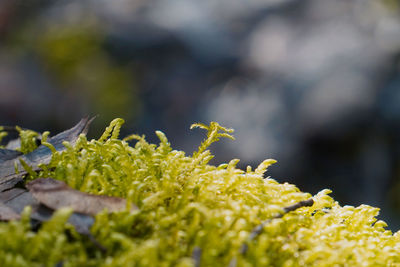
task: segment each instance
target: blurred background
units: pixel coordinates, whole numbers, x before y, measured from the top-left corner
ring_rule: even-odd
[[[238,167],[257,166],[264,158],[275,158],[279,162],[269,169],[268,175],[280,182],[294,183],[302,190],[314,194],[325,188],[333,189],[333,197],[343,205],[369,204],[381,208],[381,218],[388,222],[392,231],[400,228],[400,16],[399,1],[393,0],[124,0],[0,0],[0,125],[21,125],[39,131],[49,130],[53,133],[69,128],[85,115],[99,115],[92,126],[90,137],[96,138],[114,117],[122,117],[127,121],[122,135],[132,133],[145,134],[149,141],[157,142],[154,130],[162,130],[170,140],[174,148],[183,150],[190,154],[196,149],[204,136],[204,131],[188,131],[191,123],[216,121],[235,130],[236,141],[223,140],[211,148],[216,155],[213,163],[218,164],[234,158],[242,159]]]

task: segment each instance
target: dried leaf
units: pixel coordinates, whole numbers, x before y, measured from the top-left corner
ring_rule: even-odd
[[[20,162],[22,160],[35,171],[39,170],[38,164],[47,164],[51,161],[52,154],[51,150],[47,146],[41,145],[32,152],[25,155],[21,155],[9,160],[1,161],[0,159],[0,184],[3,177],[4,178],[13,175],[17,178],[21,178],[26,175],[26,171]],[[61,144],[65,141],[67,141],[73,145],[74,145],[80,134],[86,134],[89,126],[91,122],[94,118],[90,119],[87,117],[80,121],[77,125],[70,129],[60,133],[55,136],[48,139],[47,142],[53,145],[57,151],[62,151],[66,148]],[[11,152],[3,152],[6,154],[11,154]],[[20,172],[16,174],[16,168]]]
[[[16,151],[15,150],[19,148],[20,148],[21,144],[21,142],[20,138],[18,138],[16,139],[10,140],[5,147],[7,149]]]
[[[21,188],[13,188],[11,189],[0,193],[0,203],[6,204],[8,202],[22,194],[22,193],[27,192],[29,192],[25,189]]]
[[[94,118],[90,119],[90,120],[86,117],[80,121],[77,125],[70,129],[60,133],[53,137],[48,138],[47,142],[53,145],[57,151],[62,151],[66,149],[62,143],[65,141],[69,142],[73,146],[81,133],[86,134],[88,130],[90,124]],[[48,147],[41,145],[36,149],[32,152],[21,157],[26,163],[32,167],[41,163],[46,164],[50,163],[52,153]]]
[[[94,222],[94,218],[88,215],[78,213],[74,212],[70,216],[67,222],[74,226],[75,230],[79,233],[84,235],[91,236],[91,234],[90,229]],[[45,206],[46,205],[39,204],[32,209],[31,217],[34,221],[35,224],[35,222],[40,225],[40,223],[47,221],[51,218],[54,212],[54,210]]]
[[[74,226],[76,231],[81,234],[87,235],[91,235],[90,229],[91,227],[94,223],[94,218],[88,215],[83,214],[75,212],[73,213],[72,213],[68,220],[68,222]]]
[[[106,209],[110,212],[122,211],[126,209],[126,200],[122,198],[89,194],[71,188],[63,182],[61,181],[50,178],[39,178],[30,182],[26,185],[28,189],[39,202],[55,210],[65,207],[70,207],[76,212],[85,214],[94,215]],[[136,207],[132,208],[136,210]]]
[[[15,219],[19,219],[21,213],[26,206],[31,206],[32,210],[31,217],[34,228],[40,225],[42,222],[47,221],[53,216],[54,210],[39,203],[28,190],[21,188],[14,188],[0,193],[0,220],[6,221]],[[86,235],[91,235],[90,228],[94,222],[94,218],[90,216],[84,214],[76,213],[76,212],[71,214],[70,218],[68,220],[75,228],[78,233]]]
[[[5,161],[14,159],[19,156],[23,154],[22,153],[18,151],[9,149],[0,149],[0,163]]]
[[[73,225],[78,233],[89,236],[89,238],[100,250],[105,251],[105,248],[97,242],[90,232],[90,227],[94,224],[94,219],[92,216],[107,208],[110,212],[124,210],[126,207],[126,200],[121,198],[93,195],[84,193],[73,189],[69,187],[63,182],[51,179],[36,179],[25,186],[29,189],[15,187],[21,182],[29,169],[31,173],[39,170],[38,164],[48,164],[52,156],[52,152],[48,147],[41,145],[32,152],[24,155],[21,152],[14,150],[20,143],[20,139],[16,139],[9,142],[10,147],[6,146],[6,149],[0,149],[0,221],[6,221],[20,219],[20,215],[26,206],[31,206],[32,210],[31,215],[31,222],[33,228],[39,227],[42,222],[49,220],[52,216],[55,210],[65,207],[71,207],[74,211],[69,218],[68,222]],[[80,134],[86,134],[89,126],[93,119],[84,118],[74,127],[55,136],[47,139],[47,143],[49,143],[58,151],[62,151],[66,149],[63,144],[64,140],[74,146]]]
[[[3,221],[16,220],[20,219],[20,215],[13,211],[12,209],[5,205],[1,203],[0,204],[0,221]]]
[[[23,181],[22,176],[21,178],[20,174],[15,174],[17,175],[12,175],[5,178],[0,178],[0,192],[2,192],[4,191],[12,188],[17,184]]]
[[[14,188],[1,193],[0,194],[0,203],[2,203],[10,208],[16,212],[16,213],[21,214],[21,213],[26,206],[31,206],[32,208],[32,214],[37,209],[40,203],[34,198],[33,197],[31,193],[25,189],[19,188]]]

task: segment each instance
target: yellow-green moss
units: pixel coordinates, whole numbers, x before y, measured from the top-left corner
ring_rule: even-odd
[[[191,157],[181,151],[173,150],[164,134],[158,131],[159,144],[149,144],[143,136],[132,135],[122,140],[118,136],[123,119],[115,119],[99,139],[89,141],[82,134],[74,146],[65,143],[67,150],[62,153],[55,152],[51,162],[36,177],[51,177],[64,181],[75,189],[87,192],[127,198],[129,204],[136,204],[140,209],[133,213],[125,212],[110,214],[105,212],[98,214],[91,230],[94,236],[107,250],[103,253],[84,237],[78,235],[66,222],[69,211],[60,211],[36,233],[29,229],[27,210],[20,222],[0,223],[0,266],[34,266],[43,263],[48,267],[61,262],[66,266],[195,266],[196,262],[192,256],[194,249],[200,251],[200,266],[228,266],[234,257],[239,266],[400,266],[400,251],[399,234],[385,230],[386,224],[375,219],[379,209],[363,205],[359,207],[341,206],[329,196],[330,190],[324,190],[313,197],[315,204],[311,207],[304,207],[266,223],[262,233],[249,243],[247,252],[242,255],[239,250],[254,228],[264,221],[274,217],[284,207],[312,197],[309,193],[302,193],[296,186],[287,183],[281,184],[272,179],[262,177],[267,168],[275,160],[266,160],[253,171],[249,166],[246,171],[236,168],[237,160],[218,166],[207,164],[212,157],[207,147],[222,136],[232,138],[231,131],[213,122],[209,125],[197,124],[193,126],[208,130],[207,137],[198,150]],[[67,238],[66,229],[72,232],[73,238]],[[128,141],[137,141],[131,147]]]

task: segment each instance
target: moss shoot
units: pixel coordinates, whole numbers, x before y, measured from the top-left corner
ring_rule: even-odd
[[[50,164],[41,166],[42,170],[36,174],[29,174],[26,180],[48,177],[64,181],[73,188],[89,193],[127,198],[127,211],[116,213],[101,212],[97,215],[91,233],[106,250],[99,250],[88,238],[77,233],[67,220],[72,211],[67,209],[61,209],[36,232],[31,229],[29,218],[30,208],[25,208],[21,221],[0,222],[0,266],[93,266],[311,266],[400,266],[400,235],[385,229],[386,223],[375,219],[380,209],[364,205],[357,207],[341,206],[329,196],[330,190],[323,190],[314,196],[300,191],[296,186],[286,183],[281,184],[270,178],[264,178],[264,173],[274,160],[265,160],[254,170],[250,167],[245,171],[235,167],[239,160],[233,159],[228,163],[215,166],[208,164],[213,156],[207,148],[221,137],[233,138],[231,129],[225,128],[214,122],[209,125],[199,124],[192,125],[207,130],[207,136],[197,151],[190,155],[172,148],[165,135],[158,130],[159,144],[149,144],[143,136],[133,135],[119,140],[119,132],[124,120],[118,119],[112,121],[98,140],[89,140],[82,134],[74,146],[64,143],[67,148],[62,154],[54,150]],[[21,131],[21,152],[26,153],[35,148],[36,133]],[[304,201],[313,198],[313,205],[285,211],[285,207]],[[130,205],[137,205],[138,211],[130,212]],[[258,226],[260,231],[254,236],[254,231]],[[240,250],[245,243],[246,251]]]

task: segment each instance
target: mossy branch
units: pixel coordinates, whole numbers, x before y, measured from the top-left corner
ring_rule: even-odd
[[[80,135],[76,142],[64,143],[63,150],[55,152],[47,139],[48,134],[42,134],[42,144],[53,150],[52,159],[49,164],[38,164],[40,170],[32,169],[29,162],[15,161],[16,169],[29,174],[31,179],[49,177],[64,181],[71,187],[84,192],[125,198],[129,204],[140,208],[135,212],[100,213],[96,215],[95,221],[90,231],[103,249],[72,231],[73,239],[65,235],[68,226],[65,212],[58,214],[36,233],[29,227],[29,216],[22,215],[22,221],[0,222],[0,262],[5,266],[19,266],[54,265],[61,262],[69,266],[99,266],[107,262],[106,266],[125,266],[127,262],[140,266],[220,266],[224,264],[235,266],[397,266],[400,262],[399,250],[400,232],[393,234],[387,229],[384,222],[375,220],[379,209],[364,205],[358,207],[340,206],[329,194],[331,190],[323,190],[314,196],[300,191],[296,186],[264,177],[264,173],[275,160],[265,160],[254,170],[249,166],[246,171],[236,168],[238,160],[216,166],[207,163],[213,156],[207,148],[221,137],[233,139],[231,130],[216,123],[191,125],[207,130],[207,136],[193,156],[186,155],[183,151],[173,150],[164,134],[156,132],[160,140],[159,144],[148,143],[143,136],[131,135],[121,141],[118,137],[122,119],[113,120],[98,141],[94,140],[88,141],[84,135]],[[312,207],[292,216],[286,214],[312,205]],[[34,140],[28,135],[23,135],[25,145]],[[132,147],[127,141],[132,139],[138,140]],[[288,207],[286,203],[296,203]]]

